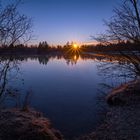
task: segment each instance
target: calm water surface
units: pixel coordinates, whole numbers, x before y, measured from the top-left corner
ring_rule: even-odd
[[[106,66],[114,66],[116,62],[109,61],[105,59],[89,58],[84,59],[80,57],[74,56],[72,58],[56,57],[40,56],[42,57],[37,57],[25,58],[18,60],[18,65],[19,69],[18,77],[19,79],[12,81],[11,85],[19,89],[22,97],[28,91],[32,91],[30,99],[30,106],[38,111],[42,112],[45,117],[49,118],[55,128],[61,131],[61,132],[66,138],[70,138],[75,137],[89,133],[95,129],[100,123],[104,116],[100,114],[105,112],[105,101],[101,102],[100,98],[102,94],[110,90],[110,87],[112,87],[128,80],[128,77],[118,77],[118,80],[116,80],[116,75],[120,74],[120,70],[114,70],[112,75],[112,70],[108,69],[106,72]],[[8,101],[9,104],[14,106],[16,104],[12,101]],[[109,78],[106,77],[109,75]]]

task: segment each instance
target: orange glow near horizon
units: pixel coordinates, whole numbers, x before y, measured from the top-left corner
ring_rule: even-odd
[[[81,50],[79,45],[76,43],[72,43],[69,47],[67,51],[69,53],[75,54],[79,54]]]
[[[73,44],[73,48],[76,49],[78,48],[78,46],[75,42],[75,44]]]

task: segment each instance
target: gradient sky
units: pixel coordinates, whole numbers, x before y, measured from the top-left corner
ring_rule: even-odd
[[[104,25],[103,24],[103,19],[108,19],[111,17],[113,8],[117,5],[119,0],[66,0],[24,0],[25,2],[22,6],[21,4],[20,10],[28,16],[33,18],[34,27],[33,28],[36,39],[36,40],[32,41],[37,43],[37,42],[46,40],[49,44],[64,44],[68,41],[85,42],[91,42],[90,34],[91,35],[95,35],[104,31],[105,29]]]

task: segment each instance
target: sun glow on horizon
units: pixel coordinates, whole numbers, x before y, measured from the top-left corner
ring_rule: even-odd
[[[67,53],[72,54],[79,54],[81,51],[80,45],[76,43],[73,42],[67,46]],[[76,59],[75,57],[74,59]]]
[[[78,46],[75,42],[73,45],[74,50],[75,49],[79,48],[78,47]]]

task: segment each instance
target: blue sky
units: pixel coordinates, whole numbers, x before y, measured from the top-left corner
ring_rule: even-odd
[[[67,0],[24,0],[24,4],[21,5],[20,10],[28,16],[33,18],[33,20],[34,27],[33,28],[35,37],[36,35],[36,40],[32,41],[35,43],[39,43],[37,42],[46,40],[49,44],[64,44],[68,41],[85,42],[90,42],[91,40],[90,35],[95,35],[104,31],[105,29],[104,22],[103,24],[103,19],[108,19],[113,15],[112,11],[114,7],[118,4],[119,0]]]

